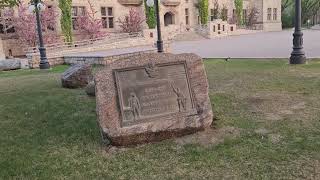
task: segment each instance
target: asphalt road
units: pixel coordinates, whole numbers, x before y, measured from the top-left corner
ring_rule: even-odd
[[[171,47],[173,53],[195,53],[199,55],[204,58],[223,58],[227,57],[236,58],[289,58],[292,50],[292,41],[293,37],[292,35],[293,31],[289,30],[278,32],[264,32],[253,34],[237,36],[233,36],[225,37],[214,39],[208,39],[193,41],[189,41],[173,42]],[[320,58],[320,30],[304,30],[304,50],[308,58]]]

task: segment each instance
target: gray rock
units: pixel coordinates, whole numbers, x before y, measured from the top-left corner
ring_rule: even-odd
[[[95,82],[94,81],[90,81],[90,83],[86,86],[85,90],[88,96],[95,96]]]
[[[79,88],[86,87],[92,77],[91,66],[86,64],[78,64],[72,66],[63,73],[61,78],[62,86],[65,88]]]
[[[10,59],[6,60],[0,60],[0,70],[4,70],[5,71],[9,70],[13,70],[20,69],[21,68],[21,64],[20,60],[13,59]]]
[[[29,69],[29,64],[28,59],[20,59],[21,70],[22,69]]]

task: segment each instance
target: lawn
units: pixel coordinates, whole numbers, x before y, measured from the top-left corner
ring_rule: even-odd
[[[68,66],[59,66],[48,72],[41,72],[37,70],[23,70],[0,73],[0,179],[160,179],[297,179],[320,179],[320,60],[313,60],[306,65],[294,66],[288,65],[286,60],[232,60],[228,62],[216,59],[209,59],[205,62],[210,88],[210,95],[216,117],[216,134],[220,140],[206,144],[200,143],[180,143],[176,140],[171,140],[125,149],[113,149],[111,153],[102,145],[96,122],[95,105],[95,99],[87,96],[84,91],[80,89],[74,90],[61,88],[60,75]],[[222,131],[226,129],[232,129],[232,131]]]

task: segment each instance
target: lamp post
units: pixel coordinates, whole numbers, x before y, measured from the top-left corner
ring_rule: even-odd
[[[159,5],[159,0],[147,0],[147,6],[151,7],[155,5],[155,9],[157,24],[157,49],[159,53],[160,53],[164,52],[163,47],[163,42],[161,34],[161,26],[160,22]]]
[[[50,64],[49,63],[46,54],[46,49],[44,46],[43,37],[42,32],[40,15],[40,11],[45,9],[45,6],[39,1],[41,0],[33,0],[32,4],[30,5],[29,10],[30,12],[34,12],[36,13],[37,29],[39,45],[40,59],[40,63],[39,65],[40,69],[48,69],[50,68]]]
[[[303,50],[303,33],[301,29],[301,0],[295,0],[295,31],[293,34],[293,50],[291,54],[290,60],[290,64],[305,64],[306,62],[306,58],[305,53]]]

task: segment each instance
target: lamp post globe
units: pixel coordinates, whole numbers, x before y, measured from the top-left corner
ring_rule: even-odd
[[[37,6],[38,10],[43,11],[47,8],[46,7],[43,3],[40,2],[40,4],[39,2]]]
[[[154,0],[147,0],[146,3],[148,7],[153,7],[154,5]]]
[[[28,12],[30,13],[34,13],[35,10],[35,6],[31,4],[28,8]]]

